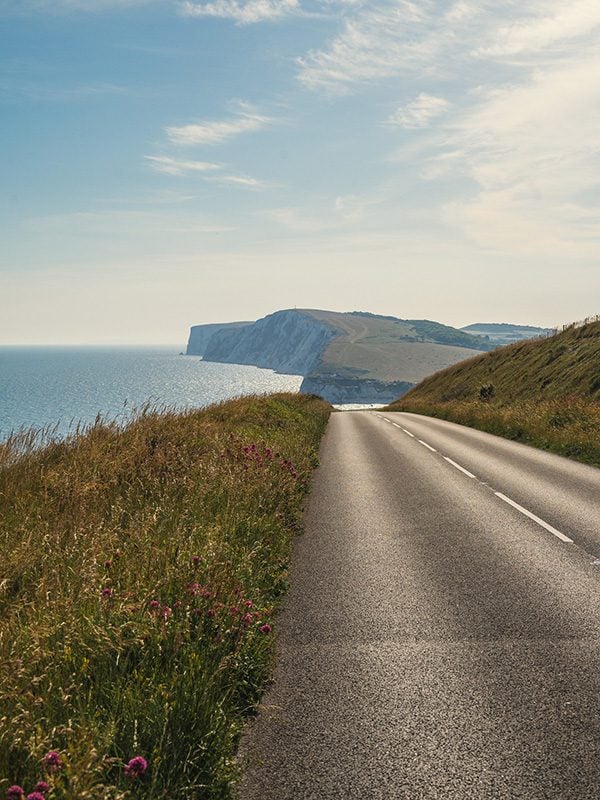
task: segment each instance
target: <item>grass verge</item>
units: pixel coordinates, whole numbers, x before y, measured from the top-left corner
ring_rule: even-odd
[[[448,420],[510,439],[518,441],[600,467],[600,405],[576,397],[547,400],[521,400],[504,406],[494,405],[484,400],[456,400],[440,402],[415,399],[399,400],[386,410],[411,412]]]
[[[228,798],[235,775],[234,756],[244,717],[254,707],[269,678],[273,652],[273,609],[286,586],[292,538],[300,526],[301,506],[331,407],[314,397],[298,394],[235,400],[194,413],[145,413],[123,429],[100,421],[82,435],[36,449],[32,435],[17,435],[0,447],[0,797],[34,791],[58,800],[146,798]]]

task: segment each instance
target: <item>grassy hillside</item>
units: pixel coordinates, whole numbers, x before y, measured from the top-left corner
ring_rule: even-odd
[[[405,320],[362,312],[341,313],[315,310],[304,310],[305,313],[328,325],[336,332],[336,337],[325,347],[319,366],[313,371],[313,375],[333,373],[341,375],[385,381],[404,381],[414,384],[433,372],[484,350],[488,346],[476,337],[442,324],[425,320]]]
[[[123,429],[99,422],[83,435],[39,449],[34,436],[18,435],[0,448],[0,796],[21,797],[15,785],[31,793],[40,779],[51,786],[50,799],[63,800],[146,798],[227,798],[234,773],[233,757],[243,717],[252,708],[269,677],[274,627],[273,608],[286,585],[292,535],[299,527],[301,506],[330,407],[313,397],[297,394],[236,400],[198,412],[145,414]]]
[[[596,318],[583,324],[573,325],[550,337],[519,342],[462,362],[429,377],[396,402],[389,406],[389,410],[411,411],[449,419],[511,438],[517,439],[573,457],[600,465],[600,320]]]

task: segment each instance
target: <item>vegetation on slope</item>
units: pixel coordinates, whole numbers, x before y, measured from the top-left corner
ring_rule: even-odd
[[[337,334],[327,344],[320,357],[320,363],[310,371],[312,377],[327,376],[332,374],[387,382],[400,381],[415,383],[435,371],[468,357],[473,351],[480,352],[488,349],[489,345],[479,338],[442,324],[425,320],[408,320],[362,312],[343,313],[302,309],[302,313],[328,325]]]
[[[21,800],[20,787],[30,794],[40,780],[39,792],[57,800],[147,798],[227,798],[234,775],[233,757],[243,717],[253,707],[267,681],[272,657],[273,606],[285,588],[292,535],[299,527],[301,504],[330,407],[316,398],[299,394],[237,400],[194,413],[144,413],[124,429],[101,422],[71,440],[36,448],[34,435],[18,435],[0,447],[0,795]]]
[[[551,337],[520,342],[493,351],[450,367],[426,379],[399,400],[389,406],[389,410],[408,411],[444,418],[510,438],[519,440],[600,466],[600,319],[595,319],[572,325]]]

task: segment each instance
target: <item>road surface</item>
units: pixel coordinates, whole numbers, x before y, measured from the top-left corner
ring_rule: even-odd
[[[306,513],[306,532],[296,541],[291,588],[277,626],[279,658],[274,686],[265,696],[261,713],[243,741],[241,754],[249,766],[238,796],[244,800],[406,799],[541,800],[597,800],[600,796],[600,470],[450,423],[409,414],[376,412],[332,414]]]

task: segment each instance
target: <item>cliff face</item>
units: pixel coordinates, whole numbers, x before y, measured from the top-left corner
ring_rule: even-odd
[[[233,329],[251,325],[251,322],[234,322],[230,323],[220,323],[191,326],[186,352],[186,355],[194,355],[203,356],[207,345],[211,337],[217,332],[226,329]]]
[[[318,395],[332,404],[351,404],[355,403],[374,404],[387,404],[403,395],[415,385],[404,381],[388,382],[365,378],[354,378],[336,375],[320,374],[322,375],[310,375],[303,379],[299,392]]]
[[[335,330],[325,323],[302,311],[293,309],[276,312],[259,320],[250,326],[218,330],[211,336],[204,352],[204,360],[228,363],[247,364],[270,369],[283,373],[306,375],[316,366],[326,346],[336,334]]]

